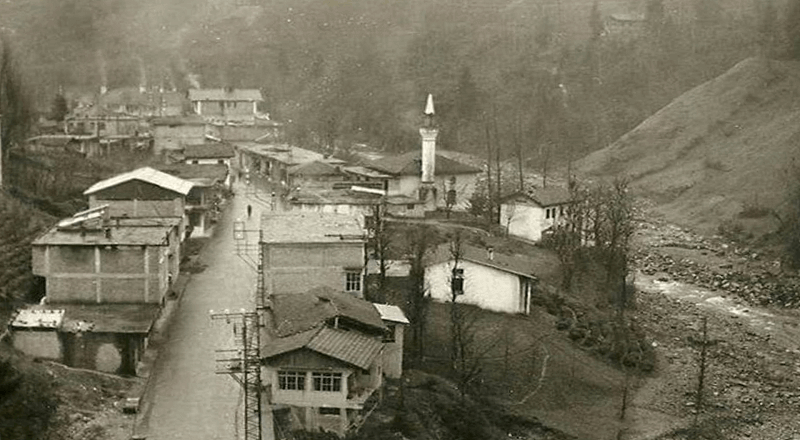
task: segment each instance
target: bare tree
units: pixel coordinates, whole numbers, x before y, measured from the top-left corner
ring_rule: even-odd
[[[378,292],[371,295],[371,300],[376,301],[384,301],[387,287],[387,272],[390,265],[389,259],[392,246],[392,237],[390,233],[387,229],[387,223],[385,218],[386,212],[386,201],[384,196],[380,203],[373,206],[373,210],[372,220],[369,228],[369,239],[368,244],[378,264]]]
[[[428,290],[425,280],[425,268],[428,252],[432,244],[433,232],[428,226],[423,225],[409,233],[408,250],[410,270],[409,274],[411,285],[408,291],[407,303],[412,333],[412,344],[416,357],[417,364],[421,363],[424,353],[424,344],[425,326],[429,301]]]
[[[477,340],[478,318],[474,308],[470,308],[458,302],[458,297],[464,294],[465,283],[463,263],[463,236],[458,232],[453,235],[449,246],[450,266],[449,280],[450,290],[450,346],[451,367],[463,398],[466,394],[468,387],[482,373],[483,357],[494,344],[489,344],[480,348]]]

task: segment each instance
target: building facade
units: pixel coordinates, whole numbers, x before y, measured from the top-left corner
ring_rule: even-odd
[[[505,197],[501,200],[500,217],[500,223],[509,235],[533,242],[540,242],[545,233],[555,225],[565,222],[565,210],[568,206],[570,199],[570,195],[568,190],[556,187],[547,188],[536,189],[526,192],[518,192]]]
[[[290,211],[285,213],[275,213],[265,214],[261,220],[263,263],[264,283],[267,295],[274,293],[301,293],[320,286],[326,286],[337,291],[345,292],[357,297],[363,297],[363,284],[366,236],[362,225],[357,218],[345,215]]]

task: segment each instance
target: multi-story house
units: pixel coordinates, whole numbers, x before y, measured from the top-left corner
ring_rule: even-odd
[[[264,100],[259,89],[246,89],[220,88],[218,89],[190,89],[188,95],[194,112],[210,121],[229,121],[254,122],[258,114],[258,104]]]
[[[408,322],[397,306],[376,305],[327,287],[320,287],[304,293],[274,294],[269,298],[266,318],[267,324],[263,332],[261,353],[263,368],[262,373],[270,398],[271,409],[276,416],[276,425],[288,430],[303,429],[311,431],[323,430],[344,435],[352,425],[363,418],[368,399],[382,384],[387,369],[392,377],[398,377],[402,369],[402,326]]]
[[[362,225],[357,217],[343,215],[307,212],[295,212],[265,214],[261,220],[261,245],[263,254],[263,272],[266,295],[277,293],[303,293],[314,287],[326,286],[338,291],[345,292],[359,298],[363,296],[363,284],[366,235]]]
[[[100,206],[63,220],[35,240],[32,249],[33,273],[46,279],[46,295],[43,304],[20,311],[11,324],[14,347],[33,355],[59,361],[71,366],[122,374],[134,374],[145,349],[150,330],[179,272],[180,253],[178,227],[180,218],[109,218],[107,206]]]
[[[180,220],[179,232],[182,240],[186,224],[185,217],[186,197],[193,186],[191,182],[148,167],[143,167],[130,172],[124,173],[96,183],[84,191],[84,195],[88,196],[90,208],[107,205],[110,218],[124,217],[128,218],[145,217],[176,218]]]

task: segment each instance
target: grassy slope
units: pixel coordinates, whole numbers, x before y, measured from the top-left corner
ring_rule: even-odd
[[[13,197],[4,192],[0,192],[0,312],[14,303],[26,299],[31,290],[34,281],[31,271],[31,241],[53,221],[52,217],[20,202]]]
[[[788,195],[787,170],[796,153],[796,145],[800,137],[800,63],[784,62],[762,59],[746,59],[719,77],[685,93],[610,146],[587,156],[577,166],[585,174],[595,177],[622,175],[630,177],[636,191],[655,200],[659,210],[670,221],[711,231],[721,222],[738,215],[745,207],[754,205],[781,209]]]

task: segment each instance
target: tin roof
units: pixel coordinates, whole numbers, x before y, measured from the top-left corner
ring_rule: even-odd
[[[220,182],[224,181],[228,174],[228,169],[226,165],[222,164],[195,164],[175,163],[177,164],[157,165],[158,169],[164,172],[172,175],[192,182],[196,186],[204,187],[213,185],[216,182]]]
[[[390,178],[391,176],[366,167],[360,166],[347,166],[342,168],[345,172],[357,175],[371,178],[382,179]]]
[[[299,191],[292,193],[288,200],[292,204],[323,205],[376,205],[380,204],[382,195],[356,190],[344,189],[327,189],[315,191],[311,190]],[[391,196],[386,196],[386,203],[390,205],[398,205],[419,204],[424,203],[418,199],[409,196],[401,195],[395,195]],[[353,182],[356,187],[358,182]]]
[[[365,163],[364,166],[385,173],[393,175],[419,175],[421,172],[421,150],[417,150],[398,155],[386,157]],[[482,171],[477,168],[448,158],[439,154],[435,154],[435,174],[442,175],[469,174],[475,174]]]
[[[11,325],[15,329],[36,328],[48,328],[65,332],[135,333],[148,333],[158,315],[160,308],[158,304],[48,304],[46,305],[37,305],[19,311]]]
[[[462,260],[467,261],[533,279],[539,279],[542,274],[549,274],[558,269],[558,259],[551,253],[542,249],[534,255],[512,254],[502,253],[496,250],[490,255],[488,249],[462,243]],[[449,243],[445,243],[437,247],[428,265],[449,261],[453,260]]]
[[[342,242],[363,242],[365,238],[365,232],[357,218],[349,215],[309,212],[288,212],[279,213],[267,212],[261,216],[261,229],[263,233],[263,243],[309,243]]]
[[[138,180],[152,184],[183,195],[187,195],[193,185],[191,182],[173,176],[149,167],[144,167],[109,178],[96,183],[88,189],[84,191],[84,195],[89,195],[118,185],[133,180]]]
[[[325,326],[321,326],[305,332],[274,340],[262,348],[262,358],[266,359],[299,349],[305,348],[366,370],[370,367],[382,350],[383,344],[379,339],[367,336],[356,331],[346,331]]]
[[[263,101],[263,97],[259,89],[227,89],[219,88],[217,89],[190,89],[188,96],[191,101]]]
[[[233,146],[226,143],[207,143],[200,145],[188,145],[184,147],[183,155],[187,159],[230,158],[234,156]]]
[[[344,175],[343,171],[339,167],[323,161],[316,160],[303,163],[290,167],[288,171],[292,174],[295,174],[309,176],[327,176]]]
[[[28,328],[47,328],[56,329],[60,327],[64,317],[64,309],[52,309],[30,308],[28,309],[22,309],[18,311],[11,322],[10,326],[17,329]]]
[[[277,335],[283,337],[303,332],[316,327],[335,318],[345,318],[375,329],[379,331],[385,328],[378,311],[370,302],[357,298],[350,294],[336,291],[328,287],[319,287],[302,294],[278,294],[272,295],[272,313],[274,330]]]
[[[327,158],[322,154],[314,151],[286,144],[264,144],[256,142],[233,142],[237,147],[248,152],[262,156],[289,166],[302,164],[315,161],[321,161],[330,164],[345,164],[343,160],[329,157]]]
[[[205,126],[206,122],[201,116],[197,115],[187,115],[185,116],[169,116],[154,118],[150,121],[151,125],[158,126],[171,126],[190,125],[194,125]]]
[[[561,187],[546,187],[544,188],[535,188],[525,192],[517,192],[510,194],[502,199],[504,201],[513,199],[518,200],[527,200],[533,202],[542,207],[546,207],[551,206],[565,204],[569,202],[571,198],[569,190]]]
[[[383,321],[387,321],[405,324],[409,324],[410,323],[407,318],[404,314],[402,310],[398,306],[383,304],[379,304],[375,303],[373,305],[380,315]]]

